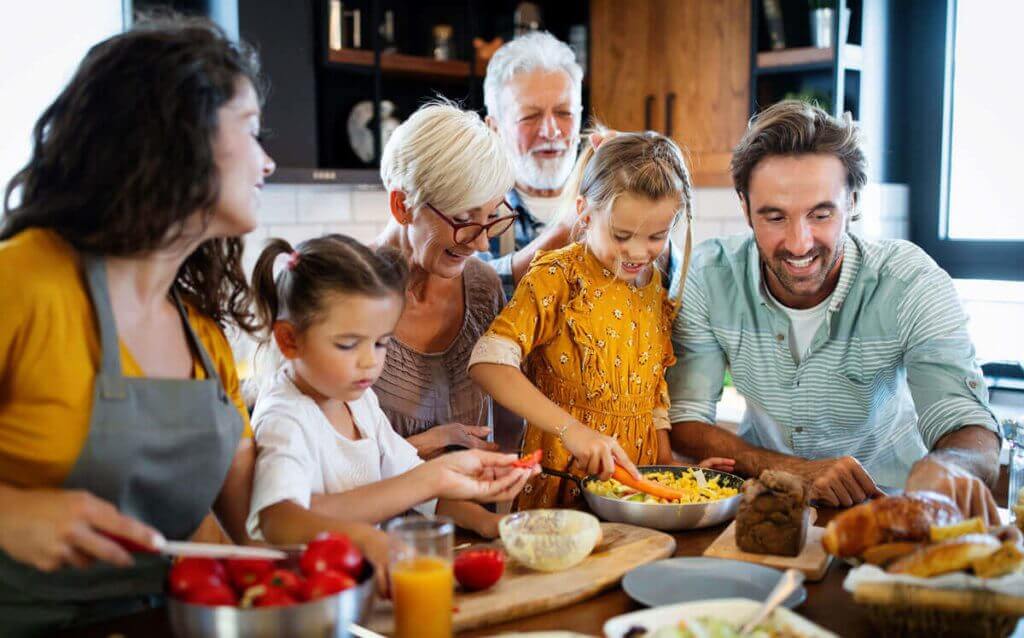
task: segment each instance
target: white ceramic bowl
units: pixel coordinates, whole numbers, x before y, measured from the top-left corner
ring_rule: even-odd
[[[605,623],[603,628],[606,638],[622,638],[635,626],[651,631],[689,619],[707,618],[711,617],[741,624],[754,615],[760,606],[760,602],[747,599],[735,598],[698,601],[653,608],[621,615],[610,619]],[[772,618],[786,628],[796,632],[807,638],[838,638],[838,636],[811,622],[794,612],[780,606],[773,613]]]
[[[579,563],[588,556],[601,538],[600,523],[596,517],[588,513],[572,510],[537,509],[524,511],[506,516],[499,522],[499,532],[506,550],[513,559],[531,569],[549,572],[563,570]]]

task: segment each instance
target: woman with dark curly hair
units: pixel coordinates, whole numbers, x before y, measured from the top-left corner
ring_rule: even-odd
[[[91,48],[70,82],[36,123],[32,159],[9,183],[0,233],[0,505],[0,622],[13,635],[30,635],[135,611],[159,603],[168,563],[155,555],[130,555],[110,534],[147,546],[190,537],[211,508],[232,540],[244,543],[254,460],[252,436],[224,327],[257,328],[241,263],[242,236],[256,226],[261,186],[275,165],[260,145],[260,82],[256,57],[207,21],[167,18],[140,24]],[[383,534],[372,527],[322,519],[319,528],[346,531],[374,558],[379,558]]]

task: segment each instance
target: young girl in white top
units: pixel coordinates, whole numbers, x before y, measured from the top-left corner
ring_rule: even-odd
[[[407,270],[403,259],[385,248],[375,252],[346,236],[331,235],[302,242],[295,250],[283,239],[272,239],[259,257],[253,276],[258,309],[271,334],[283,361],[262,383],[252,419],[258,451],[251,507],[246,527],[251,536],[275,542],[297,536],[295,526],[304,524],[306,509],[337,519],[377,524],[413,508],[425,514],[450,515],[457,524],[488,538],[496,537],[499,516],[470,501],[452,499],[508,500],[516,495],[534,471],[511,467],[516,456],[477,451],[454,453],[423,464],[414,447],[393,431],[370,388],[381,372],[391,334],[402,311]],[[288,259],[282,271],[274,278],[274,262],[283,255]]]

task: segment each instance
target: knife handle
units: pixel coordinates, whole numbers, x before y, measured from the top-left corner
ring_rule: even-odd
[[[110,532],[102,531],[98,531],[101,535],[113,541],[127,551],[134,553],[158,554],[159,550],[153,547],[143,545],[127,538]]]

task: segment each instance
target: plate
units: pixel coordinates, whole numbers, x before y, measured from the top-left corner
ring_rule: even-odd
[[[743,598],[755,600],[764,600],[782,576],[782,571],[760,565],[744,562],[724,559],[697,557],[677,557],[654,562],[634,569],[626,574],[622,582],[623,589],[633,600],[650,607],[705,600],[728,598]],[[806,589],[801,586],[782,604],[792,609],[803,603],[806,598]]]
[[[714,617],[729,620],[745,620],[754,614],[760,606],[759,602],[753,600],[733,598],[734,599],[707,600],[694,603],[686,603],[656,608],[624,614],[610,619],[605,623],[603,630],[607,638],[622,638],[635,626],[651,631],[690,618]],[[836,635],[809,621],[794,612],[780,607],[773,612],[773,619],[787,628],[809,638],[838,638]]]

